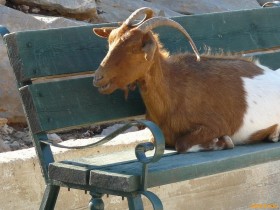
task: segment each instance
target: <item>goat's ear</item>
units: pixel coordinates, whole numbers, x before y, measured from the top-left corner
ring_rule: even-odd
[[[113,29],[115,29],[115,27],[105,27],[101,28],[93,28],[93,32],[98,36],[102,38],[108,38],[108,37]]]
[[[144,38],[143,41],[143,45],[142,49],[145,54],[145,58],[147,61],[151,61],[153,58],[155,53],[156,47],[155,41],[153,37],[149,32]]]

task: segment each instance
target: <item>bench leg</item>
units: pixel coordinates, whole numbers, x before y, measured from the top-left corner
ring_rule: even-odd
[[[55,206],[58,194],[59,194],[60,187],[55,185],[47,185],[44,193],[40,207],[40,210],[53,210]]]
[[[134,195],[127,197],[128,202],[129,210],[144,210],[143,204],[141,196],[141,194],[137,194],[135,195]]]
[[[102,199],[103,194],[95,192],[90,192],[90,194],[92,197],[92,198],[89,203],[89,209],[92,210],[104,210],[104,203]]]

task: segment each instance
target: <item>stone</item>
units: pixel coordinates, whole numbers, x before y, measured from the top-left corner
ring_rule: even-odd
[[[72,17],[77,19],[84,20],[95,17],[97,16],[97,12],[96,7],[95,0],[74,0],[76,1],[70,0],[72,1],[66,0],[11,0],[12,4],[22,5],[22,4],[34,7],[34,6],[43,10],[52,12],[53,11],[65,17]]]
[[[22,139],[26,144],[31,145],[32,143],[32,139],[30,133],[28,132],[26,133],[25,131],[25,134]]]
[[[64,27],[80,26],[83,25],[89,25],[89,23],[66,18],[60,17],[47,16],[39,15],[36,14],[36,15],[31,14],[33,17],[42,22],[46,24],[46,28],[59,28],[63,26]]]
[[[256,0],[234,0],[236,1],[228,0],[199,0],[201,1],[193,0],[181,0],[173,1],[171,4],[169,0],[150,0],[149,2],[166,7],[176,12],[187,15],[192,14],[199,14],[217,12],[223,12],[227,11],[240,10],[251,9],[260,8],[260,6]]]
[[[39,13],[41,10],[38,8],[32,8],[31,11],[33,13]]]
[[[11,126],[10,128],[7,124],[5,125],[2,127],[1,126],[0,132],[7,135],[11,134],[15,131],[14,130]]]
[[[15,80],[9,61],[6,48],[4,45],[2,38],[0,38],[0,98],[0,117],[8,119],[8,123],[26,123],[26,122]],[[52,28],[66,27],[83,25],[88,23],[72,20],[61,17],[55,17],[33,16],[10,8],[5,6],[0,5],[0,24],[6,27],[11,32]]]
[[[17,138],[21,138],[20,139],[24,137],[25,135],[25,133],[20,131],[18,131],[13,135]]]
[[[171,10],[167,7],[162,6],[151,3],[149,2],[141,1],[121,0],[123,1],[115,0],[104,0],[100,1],[97,1],[98,19],[93,19],[92,22],[115,22],[124,21],[132,12],[141,7],[149,7],[153,9],[156,15],[160,14],[164,14],[167,17],[177,16],[181,16],[182,15],[178,13]]]
[[[110,134],[116,130],[122,127],[123,126],[125,125],[123,124],[115,124],[113,125],[108,127],[104,129],[103,130],[101,134],[101,136],[106,136]],[[139,127],[133,126],[124,132],[122,133],[125,133],[137,131],[140,130],[137,128]]]
[[[1,139],[0,140],[0,153],[10,151],[11,150],[9,146]]]
[[[6,125],[8,121],[6,118],[0,118],[0,127]]]
[[[6,0],[0,0],[0,5],[5,5],[6,4]]]
[[[57,134],[53,133],[54,134],[47,134],[48,139],[53,141],[54,143],[58,143],[62,142],[62,140]]]
[[[8,119],[9,123],[25,123],[25,119],[22,107],[17,89],[17,86],[15,80],[9,61],[7,54],[6,47],[5,47],[2,39],[0,37],[0,76],[1,74],[0,81],[0,116]],[[12,32],[24,30],[39,29],[46,28],[45,24],[31,16],[25,14],[19,11],[0,5],[0,25],[2,25]]]
[[[11,144],[10,145],[11,149],[14,150],[18,150],[20,147],[20,145],[18,141],[15,141]]]

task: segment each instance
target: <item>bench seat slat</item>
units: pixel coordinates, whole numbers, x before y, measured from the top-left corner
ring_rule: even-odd
[[[279,159],[280,147],[280,143],[273,144],[271,143],[263,143],[265,144],[253,145],[239,146],[231,150],[204,152],[183,154],[164,157],[157,163],[150,165],[148,179],[148,187],[152,187],[187,180],[218,173],[250,166],[274,160]],[[135,163],[119,165],[107,167],[101,169],[91,170],[89,184],[95,187],[104,189],[121,191],[123,190],[128,192],[138,190],[140,186],[139,180],[141,164],[138,162]],[[116,179],[120,173],[117,183],[111,182],[112,179]]]
[[[150,165],[148,177],[148,187],[160,186],[165,184],[187,180],[227,171],[246,167],[279,159],[280,147],[280,143],[262,143],[254,145],[238,146],[231,150],[178,154],[171,150],[166,150],[164,157],[158,162]],[[124,151],[122,152],[103,156],[89,157],[74,160],[58,162],[50,164],[49,171],[50,178],[57,181],[88,185],[105,190],[125,192],[132,192],[140,189],[141,164],[135,158],[134,151]]]
[[[94,35],[92,31],[93,25],[88,26],[76,27],[23,32],[13,33],[5,36],[5,40],[8,45],[9,56],[19,83],[23,81],[27,81],[32,78],[92,71],[96,69],[106,54],[107,50],[107,41]],[[224,52],[235,52],[280,46],[280,37],[276,34],[280,34],[280,22],[275,20],[280,20],[280,8],[267,8],[244,11],[239,11],[179,17],[172,18],[184,26],[195,42],[200,51],[203,52],[206,46],[210,47],[214,53],[223,49]],[[177,31],[169,27],[162,27],[154,30],[160,34],[160,39],[163,43],[171,52],[186,51],[192,51],[186,39]],[[113,24],[100,24],[93,27],[111,26]]]
[[[93,87],[91,77],[83,78],[66,80],[53,82],[33,84],[20,89],[26,112],[29,118],[31,128],[33,133],[52,130],[74,126],[103,122],[138,116],[145,114],[145,108],[139,93],[138,91],[130,92],[126,101],[123,91],[118,91],[111,95],[103,95],[98,92],[97,88]]]

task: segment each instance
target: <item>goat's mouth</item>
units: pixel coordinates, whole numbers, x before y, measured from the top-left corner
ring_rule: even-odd
[[[98,87],[98,91],[101,93],[105,93],[109,88],[110,90],[111,84],[110,82],[105,85]]]

